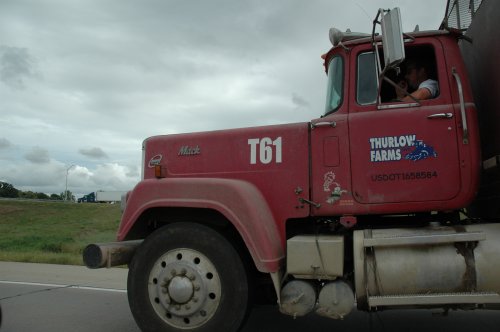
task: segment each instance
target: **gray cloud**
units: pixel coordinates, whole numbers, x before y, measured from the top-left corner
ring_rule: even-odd
[[[17,89],[23,89],[25,86],[25,79],[32,78],[37,76],[35,68],[36,63],[33,57],[29,53],[28,49],[24,48],[4,46],[0,46],[0,80],[10,87]]]
[[[140,168],[137,166],[130,166],[130,165],[126,167],[126,171],[125,175],[130,178],[138,178],[140,174]]]
[[[295,106],[300,107],[308,107],[311,105],[305,99],[301,97],[296,93],[292,93],[292,102]]]
[[[93,159],[101,159],[108,158],[108,156],[101,148],[97,147],[92,147],[94,148],[80,149],[78,150],[80,154]]]
[[[0,177],[22,185],[24,190],[63,192],[67,165],[76,164],[68,179],[72,192],[88,193],[100,188],[104,190],[119,190],[133,186],[140,176],[141,142],[152,135],[213,130],[295,122],[306,122],[321,115],[325,97],[326,79],[320,55],[329,49],[328,30],[333,25],[342,30],[370,32],[377,9],[401,6],[404,29],[409,31],[419,22],[421,29],[437,27],[443,17],[445,2],[438,4],[433,0],[421,0],[421,6],[415,7],[414,2],[390,0],[348,2],[337,0],[316,0],[309,2],[298,0],[277,1],[259,0],[246,1],[220,0],[203,1],[151,0],[145,3],[134,1],[110,0],[67,1],[63,0],[40,1],[16,0],[5,2],[0,11],[2,35],[0,50],[0,134],[11,141],[0,141],[1,157],[10,161],[1,163]],[[31,162],[42,163],[37,165],[37,174],[27,179],[26,170],[32,168]],[[33,141],[39,144],[40,136],[51,154],[40,148],[32,150]],[[59,182],[52,181],[52,189],[44,182],[53,172]]]
[[[8,140],[5,138],[0,138],[0,149],[4,149],[8,148],[12,146],[12,143]]]
[[[47,150],[37,146],[33,147],[31,151],[25,154],[25,159],[33,163],[38,164],[45,164],[50,162],[50,158],[49,153]]]

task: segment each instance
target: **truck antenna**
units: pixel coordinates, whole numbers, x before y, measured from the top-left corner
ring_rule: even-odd
[[[370,21],[372,20],[370,16],[364,8],[356,1],[354,1],[354,5],[355,3],[364,13]]]

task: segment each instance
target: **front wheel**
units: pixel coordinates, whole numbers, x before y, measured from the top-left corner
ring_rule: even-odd
[[[128,296],[130,308],[139,327],[144,331],[237,331],[246,317],[249,307],[248,276],[239,255],[228,240],[212,229],[203,225],[183,222],[171,224],[161,228],[148,237],[135,254],[129,270],[128,279]]]

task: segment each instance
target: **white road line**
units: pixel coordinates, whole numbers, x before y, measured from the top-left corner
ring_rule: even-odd
[[[6,281],[0,280],[0,284],[12,284],[19,285],[38,286],[45,287],[60,288],[64,288],[79,289],[88,290],[103,291],[110,292],[125,293],[128,291],[121,289],[117,289],[103,288],[86,286],[74,285],[53,284],[45,283],[24,282],[12,281]]]

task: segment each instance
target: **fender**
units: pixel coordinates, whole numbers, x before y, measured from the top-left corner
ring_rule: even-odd
[[[150,208],[161,207],[181,207],[214,209],[226,217],[234,226],[240,234],[248,249],[258,270],[266,273],[278,271],[284,260],[284,250],[279,232],[273,215],[265,199],[261,193],[253,184],[242,180],[211,178],[164,178],[143,180],[129,193],[118,234],[118,241],[123,241],[130,230],[142,213]]]

